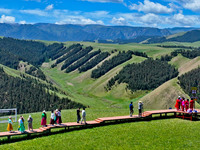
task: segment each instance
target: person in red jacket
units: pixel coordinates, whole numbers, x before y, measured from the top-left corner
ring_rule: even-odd
[[[185,107],[186,113],[189,108],[189,100],[188,98],[185,102]]]
[[[180,103],[181,105],[180,95],[176,101],[176,102],[175,106],[176,110],[180,110]]]
[[[194,105],[194,101],[192,97],[190,101],[190,109],[193,110]]]

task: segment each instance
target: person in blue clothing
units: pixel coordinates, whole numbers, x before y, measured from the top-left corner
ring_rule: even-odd
[[[129,105],[130,112],[130,116],[131,118],[134,111],[133,109],[134,107],[132,103],[132,101]]]

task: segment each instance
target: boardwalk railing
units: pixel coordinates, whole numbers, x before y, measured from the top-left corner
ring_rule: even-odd
[[[186,118],[191,120],[192,121],[194,119],[199,119],[200,115],[200,110],[196,110],[199,112],[195,113],[189,113],[181,111],[178,111],[174,109],[171,109],[167,110],[163,110],[147,111],[143,112],[141,117],[140,117],[137,115],[133,115],[132,117],[128,116],[121,116],[109,117],[99,118],[95,120],[91,121],[87,121],[87,124],[82,124],[74,122],[64,123],[60,124],[62,125],[57,125],[51,126],[53,125],[47,125],[47,127],[42,127],[38,129],[34,129],[33,131],[26,130],[25,133],[22,133],[18,131],[15,131],[11,133],[9,132],[0,132],[0,137],[8,137],[8,141],[10,141],[11,136],[26,135],[29,137],[33,134],[42,134],[47,133],[51,134],[51,130],[57,128],[63,128],[65,132],[66,131],[70,131],[70,128],[76,128],[85,127],[83,128],[95,127],[104,125],[112,123],[116,123],[115,124],[122,122],[129,122],[145,120],[154,120],[153,115],[157,115],[155,116],[161,118],[166,118],[168,114],[172,114],[171,117],[184,119]],[[163,115],[164,113],[164,117]]]

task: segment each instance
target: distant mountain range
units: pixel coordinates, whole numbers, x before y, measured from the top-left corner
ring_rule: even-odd
[[[74,25],[70,24],[62,25],[44,23],[32,24],[9,24],[1,23],[0,26],[0,36],[11,37],[21,39],[45,40],[52,41],[83,41],[106,40],[115,40],[119,39],[122,40],[126,40],[135,39],[139,37],[159,37],[171,35],[171,34],[184,31],[192,30],[195,28],[172,28],[164,29],[145,27],[141,27],[119,26],[114,26],[92,25]]]
[[[168,42],[172,41],[181,42],[195,42],[200,41],[200,30],[191,30],[193,31],[184,32],[186,33],[176,34],[172,36],[166,37],[155,37],[148,39],[146,43],[150,44],[151,43],[157,43]]]

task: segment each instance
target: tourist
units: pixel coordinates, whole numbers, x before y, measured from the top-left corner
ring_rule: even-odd
[[[180,98],[181,100],[180,95],[176,101],[176,102],[175,106],[176,110],[180,110],[180,105],[181,101]]]
[[[26,132],[25,131],[24,120],[23,116],[20,116],[19,123],[19,131],[22,133]]]
[[[139,117],[143,116],[142,115],[143,103],[140,101],[139,100],[138,107],[139,113]]]
[[[184,111],[185,105],[185,98],[183,96],[181,105],[182,111]]]
[[[189,100],[188,98],[185,102],[185,107],[186,113],[188,111],[189,107]]]
[[[42,125],[44,127],[46,127],[46,120],[47,116],[45,110],[44,110],[42,114],[41,126]]]
[[[51,112],[50,124],[53,126],[54,124],[54,119],[55,117],[53,109]]]
[[[30,132],[30,128],[33,132],[33,124],[32,126],[33,118],[30,116],[32,115],[29,115],[28,120],[28,129]]]
[[[132,102],[129,104],[130,113],[130,117],[132,117],[133,111],[134,113],[133,108],[134,108]]]
[[[13,117],[9,116],[7,130],[11,133],[13,129],[12,123],[13,124],[12,118]]]
[[[85,108],[83,108],[82,112],[81,125],[83,120],[84,120],[85,125],[86,123],[86,115]]]
[[[59,109],[57,113],[58,119],[57,120],[57,124],[59,124],[59,126],[62,122],[61,115],[61,110]]]
[[[190,104],[190,108],[193,112],[194,105],[194,101],[193,98],[191,98]]]
[[[81,118],[80,113],[81,112],[79,107],[77,110],[77,122],[78,124]]]
[[[56,109],[55,112],[54,123],[57,124],[58,116],[58,109]]]

